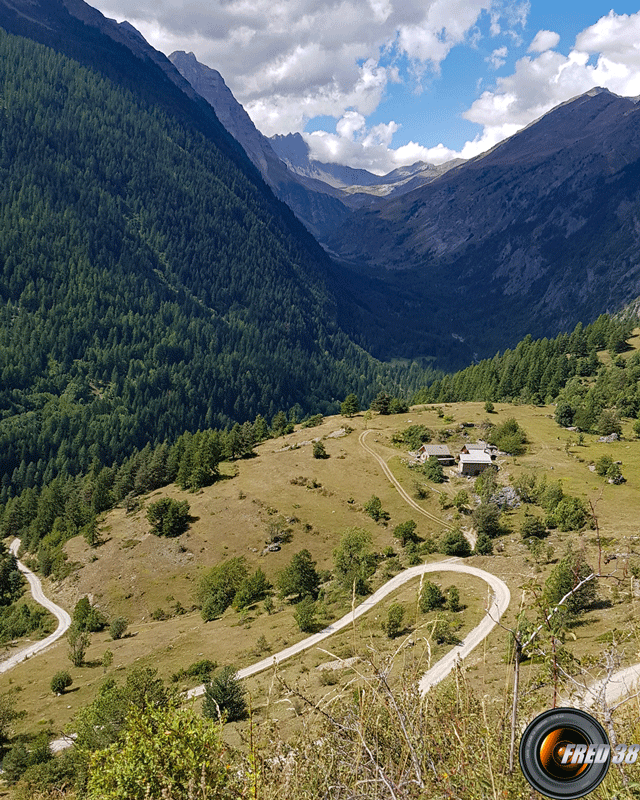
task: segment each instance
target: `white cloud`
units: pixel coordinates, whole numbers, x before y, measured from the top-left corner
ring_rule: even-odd
[[[493,69],[498,69],[506,63],[506,58],[508,54],[508,49],[505,45],[501,47],[496,49],[492,52],[490,56],[485,59],[490,64]]]
[[[536,52],[540,53],[555,48],[558,44],[560,40],[559,34],[555,32],[546,30],[539,30],[528,48],[528,52]]]
[[[566,56],[547,48],[536,57],[527,56],[519,60],[513,75],[497,78],[495,90],[483,92],[463,117],[484,127],[477,144],[493,143],[525,126],[557,105],[589,90],[595,86],[602,86],[621,96],[636,96],[640,94],[640,50],[636,44],[640,39],[640,12],[632,15],[619,15],[611,12],[577,36],[574,49]],[[553,40],[547,36],[547,44]]]
[[[92,0],[105,14],[132,22],[154,46],[166,53],[176,50],[194,51],[199,60],[217,69],[258,126],[267,135],[303,130],[308,120],[321,115],[337,119],[336,133],[304,134],[316,157],[382,172],[419,159],[439,163],[455,157],[470,157],[486,150],[557,105],[598,85],[621,95],[640,96],[640,12],[628,15],[611,12],[578,35],[568,56],[556,51],[560,38],[554,31],[539,30],[511,75],[496,78],[494,86],[485,90],[462,116],[481,126],[481,133],[457,152],[442,144],[428,148],[414,142],[392,150],[392,138],[401,125],[393,121],[369,127],[366,118],[378,108],[390,83],[407,81],[407,68],[418,84],[427,70],[436,75],[452,48],[463,43],[477,47],[481,36],[478,24],[483,13],[488,15],[491,36],[502,36],[486,60],[495,68],[504,65],[508,52],[503,37],[509,38],[509,49],[519,46],[530,6],[528,0],[211,0],[206,4],[191,0]]]
[[[302,130],[307,121],[317,115],[328,115],[340,119],[349,110],[367,116],[381,103],[388,83],[400,81],[399,60],[408,59],[410,74],[419,79],[426,69],[435,73],[452,48],[465,40],[483,12],[498,5],[497,15],[507,18],[513,0],[211,0],[207,4],[191,0],[91,0],[108,16],[129,20],[156,47],[168,54],[174,50],[192,51],[200,61],[220,71],[236,98],[242,103],[258,127],[267,135]]]

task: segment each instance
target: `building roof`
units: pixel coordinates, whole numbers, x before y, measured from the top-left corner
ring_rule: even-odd
[[[475,451],[469,454],[461,453],[459,458],[460,464],[492,464],[493,462],[489,453],[482,451]]]
[[[432,445],[424,444],[419,450],[430,456],[450,456],[452,455],[447,445],[440,444],[436,445]]]

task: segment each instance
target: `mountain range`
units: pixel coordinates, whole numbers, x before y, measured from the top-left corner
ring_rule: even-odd
[[[492,150],[466,162],[459,160],[437,167],[420,162],[379,177],[365,170],[314,161],[300,133],[264,138],[226,87],[226,108],[220,117],[256,163],[257,144],[272,160],[263,173],[274,190],[312,230],[338,266],[335,276],[344,327],[378,357],[435,357],[441,364],[456,365],[494,352],[530,333],[539,336],[554,334],[606,311],[615,312],[640,293],[636,163],[640,157],[636,132],[639,108],[635,99],[619,97],[599,87],[556,108]],[[284,163],[289,181],[298,180],[309,193],[330,195],[342,205],[322,219],[321,203],[313,220],[284,190],[272,166],[275,155],[280,176]],[[198,63],[193,54],[175,53],[169,58],[192,84],[217,110],[220,106],[219,94],[204,86],[203,75],[224,86],[220,74]]]
[[[141,119],[130,142],[130,157],[111,174],[95,160],[96,144],[105,136],[105,151],[118,153],[114,119],[93,106],[92,129],[68,127],[60,141],[16,118],[13,137],[41,136],[39,153],[25,151],[25,141],[6,139],[5,204],[16,202],[20,186],[41,189],[38,169],[58,169],[56,203],[79,214],[66,162],[82,166],[77,175],[91,175],[96,193],[111,197],[118,212],[112,223],[144,248],[154,289],[189,298],[190,313],[207,314],[233,332],[219,351],[221,360],[243,353],[246,389],[241,391],[235,367],[225,392],[218,382],[211,398],[188,424],[231,421],[297,403],[310,410],[324,396],[329,404],[354,384],[362,392],[372,376],[393,386],[416,384],[419,371],[406,378],[375,363],[365,351],[384,360],[413,359],[445,368],[458,367],[513,344],[527,334],[552,335],[606,311],[616,311],[640,293],[637,103],[598,88],[557,108],[489,152],[468,161],[435,167],[420,162],[383,176],[315,160],[299,134],[268,138],[259,133],[218,72],[198,63],[192,53],[176,52],[168,58],[152,48],[130,24],[111,21],[81,0],[0,0],[0,25],[9,33],[47,46],[78,67],[95,73],[139,113],[162,119],[158,136],[183,148],[163,165],[157,161]],[[22,313],[45,302],[46,279],[37,270],[17,280],[5,254],[3,300]],[[51,97],[39,86],[35,100],[77,116],[79,97],[60,79],[59,96]],[[106,371],[81,359],[84,332],[71,349],[85,379],[108,385]],[[161,186],[164,205],[149,208],[148,186]],[[267,378],[263,354],[271,347],[278,357]],[[24,389],[52,380],[33,375],[20,379]],[[236,236],[254,243],[245,251],[233,245],[219,249]],[[54,349],[61,363],[73,363],[59,342]],[[20,163],[25,167],[19,183],[6,180]],[[98,259],[93,266],[104,278],[112,267]],[[22,242],[14,230],[3,230],[4,242]],[[157,336],[173,343],[176,331],[169,327]],[[198,178],[182,157],[200,162]],[[100,238],[99,225],[84,225]],[[34,353],[34,364],[43,363],[43,353]],[[88,169],[89,140],[95,150]]]

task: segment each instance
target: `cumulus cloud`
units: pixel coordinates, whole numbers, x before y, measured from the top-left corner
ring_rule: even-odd
[[[466,153],[478,148],[481,152],[507,136],[511,135],[557,105],[589,90],[597,85],[623,96],[636,96],[640,94],[640,51],[636,44],[640,39],[640,12],[632,15],[617,15],[613,11],[577,36],[574,47],[567,56],[548,49],[534,57],[527,56],[517,61],[514,74],[497,79],[495,90],[484,92],[463,115],[468,120],[483,126],[483,133],[473,142],[466,145]],[[553,39],[546,37],[548,43]]]
[[[368,116],[380,103],[390,82],[401,80],[397,63],[401,61],[415,80],[428,71],[435,74],[453,47],[463,42],[482,14],[493,8],[499,19],[509,17],[514,0],[214,0],[208,3],[180,0],[93,0],[102,12],[117,19],[128,19],[156,47],[166,53],[176,50],[192,51],[200,61],[220,71],[232,91],[265,135],[301,131],[309,120],[321,114],[341,118],[347,110]]]
[[[322,115],[337,119],[336,132],[304,134],[316,158],[363,167],[379,173],[422,159],[437,164],[455,157],[469,158],[485,151],[557,105],[598,85],[622,95],[640,96],[640,12],[631,15],[610,13],[579,34],[568,56],[556,51],[560,38],[554,31],[539,30],[527,48],[527,55],[517,61],[512,74],[497,78],[492,88],[485,90],[462,116],[482,128],[478,136],[457,152],[442,144],[428,148],[414,141],[393,150],[393,135],[402,127],[395,120],[369,127],[367,119],[383,101],[389,84],[414,80],[414,90],[427,72],[435,76],[455,45],[477,46],[481,38],[479,19],[485,14],[492,36],[502,36],[486,60],[494,69],[503,66],[510,50],[522,45],[522,35],[530,7],[528,0],[211,0],[206,4],[192,0],[92,0],[108,16],[131,21],[153,45],[167,54],[175,50],[193,51],[200,61],[218,70],[258,127],[267,135],[303,130],[308,121]]]
[[[496,49],[492,52],[490,56],[484,60],[489,63],[493,69],[498,69],[506,63],[506,58],[508,54],[508,49],[505,45],[501,47]]]
[[[555,32],[546,30],[539,30],[528,48],[528,52],[536,52],[540,53],[554,48],[558,45],[560,38],[559,34]]]

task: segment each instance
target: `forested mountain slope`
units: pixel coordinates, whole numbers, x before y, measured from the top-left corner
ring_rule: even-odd
[[[345,261],[345,279],[356,285],[368,278],[366,303],[377,306],[381,318],[395,318],[395,336],[376,343],[377,353],[389,355],[389,346],[405,355],[421,354],[429,334],[448,333],[468,342],[479,359],[528,335],[545,336],[569,329],[579,320],[588,322],[605,312],[615,312],[640,293],[640,241],[638,223],[640,144],[639,129],[640,107],[634,100],[596,89],[558,107],[494,149],[451,170],[427,185],[396,199],[380,200],[368,209],[355,212],[327,243]]]
[[[367,395],[379,380],[392,387],[392,372],[373,361],[338,329],[334,300],[325,287],[326,256],[288,210],[276,200],[212,112],[190,111],[188,96],[178,114],[151,101],[161,89],[150,80],[158,70],[150,61],[141,73],[140,90],[134,93],[42,45],[0,31],[0,298],[0,475],[6,487],[20,469],[35,485],[59,472],[86,469],[94,457],[107,464],[149,441],[159,442],[188,430],[225,424],[297,406],[299,411],[324,410],[351,389]],[[87,29],[108,49],[112,43],[94,29]]]

